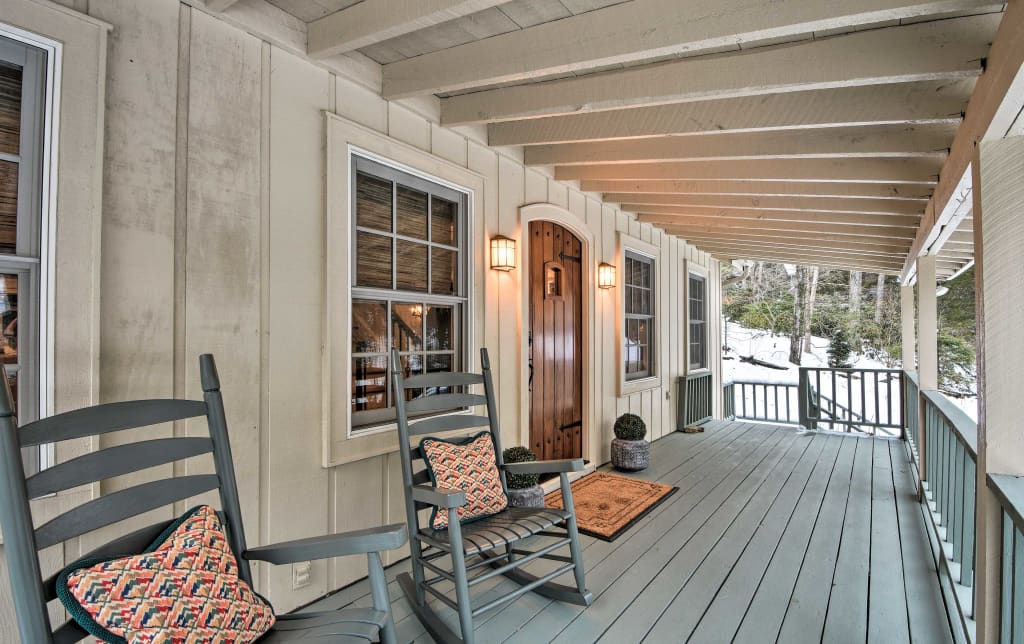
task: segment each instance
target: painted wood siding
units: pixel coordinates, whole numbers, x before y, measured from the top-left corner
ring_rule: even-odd
[[[133,0],[92,0],[68,3],[114,25],[108,49],[101,261],[87,276],[100,284],[98,371],[100,400],[199,395],[197,354],[213,351],[220,366],[248,539],[253,545],[404,520],[398,454],[381,455],[328,469],[321,467],[324,437],[323,352],[325,225],[324,111],[331,112],[483,175],[484,183],[474,214],[479,240],[500,233],[520,238],[519,207],[545,201],[569,209],[594,235],[594,261],[614,261],[620,234],[637,238],[660,248],[658,386],[618,398],[617,293],[594,289],[595,333],[584,350],[591,352],[596,391],[591,410],[595,425],[588,458],[607,462],[614,418],[627,411],[643,416],[654,440],[671,432],[675,425],[675,379],[685,372],[684,259],[709,270],[711,356],[720,388],[718,261],[536,169],[525,168],[517,150],[487,148],[478,129],[441,128],[437,100],[386,102],[374,91],[176,0],[149,0],[144,10]],[[520,352],[522,266],[508,275],[484,269],[484,247],[472,248],[478,287],[474,310],[483,330],[476,343],[492,350],[503,431],[511,445],[522,426]],[[310,586],[292,591],[290,567],[257,566],[258,586],[284,612],[366,575],[361,558],[314,563]],[[94,261],[96,255],[88,245],[70,243],[58,249],[58,262]],[[0,599],[0,641],[14,638],[8,600]],[[96,91],[92,82],[68,85],[61,100],[73,105],[77,92]],[[163,436],[188,434],[192,428],[177,426],[158,429]],[[139,481],[106,481],[101,491],[111,491]],[[57,307],[74,306],[81,295],[64,294]],[[200,467],[188,461],[172,467],[183,474]],[[76,206],[62,201],[61,216],[69,216]],[[0,598],[9,597],[3,577]],[[58,364],[69,354],[58,351]]]

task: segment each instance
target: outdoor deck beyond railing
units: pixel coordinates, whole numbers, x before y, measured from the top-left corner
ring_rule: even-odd
[[[738,419],[796,425],[799,421],[797,383],[775,383],[755,381],[733,381],[724,386],[724,403],[725,417]]]

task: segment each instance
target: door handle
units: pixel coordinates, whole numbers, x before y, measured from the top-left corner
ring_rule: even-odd
[[[582,420],[578,420],[571,423],[564,425],[559,428],[561,432],[562,431],[582,426]]]

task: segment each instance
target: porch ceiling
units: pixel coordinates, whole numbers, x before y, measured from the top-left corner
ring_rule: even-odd
[[[307,54],[313,58],[360,54],[381,65],[383,98],[440,97],[442,125],[484,125],[492,146],[522,146],[526,164],[550,168],[557,179],[579,181],[583,190],[605,193],[603,198],[723,259],[742,258],[827,265],[896,274],[918,253],[949,198],[947,171],[961,175],[974,131],[957,136],[1007,5],[989,0],[688,0],[683,11],[678,0],[432,0],[241,0],[236,7],[259,1],[285,11],[306,29]],[[959,219],[952,243],[939,254],[939,276],[950,276],[968,263],[970,219]],[[227,11],[237,0],[206,0],[207,8]]]

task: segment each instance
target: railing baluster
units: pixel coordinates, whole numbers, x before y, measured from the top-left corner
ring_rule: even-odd
[[[1024,641],[1024,536],[1019,528],[1014,527],[1012,567],[1013,599],[1012,617],[1013,643],[1018,644]]]
[[[1015,550],[1014,544],[1016,532],[1009,514],[1004,510],[1002,516],[1002,544],[1001,561],[1002,565],[1001,586],[1001,619],[1000,630],[1001,634],[1000,642],[1012,642],[1013,626],[1013,578],[1014,564],[1013,557]]]
[[[962,447],[958,441],[954,441],[952,452],[952,467],[953,471],[951,497],[951,524],[949,540],[953,547],[953,561],[959,564],[962,560],[962,512],[963,460]]]
[[[967,454],[966,461],[964,517],[963,560],[961,571],[961,584],[968,587],[973,587],[975,557],[976,487],[976,479],[977,473],[974,458]]]

